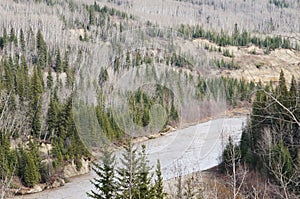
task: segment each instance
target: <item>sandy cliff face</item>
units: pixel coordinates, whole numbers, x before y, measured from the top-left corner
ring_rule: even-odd
[[[87,159],[81,158],[82,167],[78,170],[76,169],[76,165],[73,159],[72,162],[64,167],[63,173],[63,177],[66,178],[75,177],[73,176],[82,175],[88,173],[90,170],[89,163],[91,162]]]
[[[240,68],[236,70],[222,69],[218,75],[231,77],[239,79],[244,79],[248,81],[252,81],[257,82],[261,81],[262,83],[277,82],[279,77],[280,71],[283,70],[287,83],[291,81],[293,74],[296,79],[300,79],[300,52],[295,50],[287,49],[276,49],[268,53],[264,53],[265,49],[259,48],[256,46],[252,45],[247,47],[242,47],[232,46],[220,47],[222,52],[215,52],[217,51],[208,52],[207,55],[210,59],[215,59],[220,60],[222,59],[226,62],[233,62],[240,66]],[[211,42],[206,39],[194,39],[194,44],[202,46],[208,46],[213,49],[219,49],[219,46]],[[225,50],[227,50],[235,56],[233,58],[227,57],[221,53]]]

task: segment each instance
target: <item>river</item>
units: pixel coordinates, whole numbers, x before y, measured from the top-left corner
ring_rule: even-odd
[[[173,178],[180,174],[182,175],[211,168],[219,164],[221,152],[229,135],[231,135],[236,143],[240,141],[242,127],[246,122],[246,117],[235,117],[233,118],[223,118],[215,119],[179,130],[173,132],[161,137],[143,142],[146,146],[146,151],[151,165],[155,165],[158,159],[160,160],[164,179],[168,179]],[[22,196],[16,198],[33,199],[82,199],[87,198],[86,193],[90,191],[93,188],[89,180],[96,176],[93,171],[88,174],[73,178],[64,186],[56,189],[44,191],[40,193]],[[116,157],[120,156],[121,151],[116,152]]]

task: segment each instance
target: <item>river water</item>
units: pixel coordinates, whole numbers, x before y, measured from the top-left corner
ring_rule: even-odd
[[[246,117],[236,117],[234,118],[224,118],[214,119],[208,122],[199,124],[175,131],[164,136],[158,138],[145,141],[147,156],[151,165],[155,166],[158,158],[161,162],[162,172],[164,179],[169,179],[177,176],[208,169],[217,165],[220,163],[220,155],[229,135],[231,135],[235,142],[239,142],[242,128],[246,121]],[[43,191],[45,192],[23,196],[16,198],[33,199],[82,199],[87,198],[86,193],[90,191],[93,188],[90,181],[95,175],[92,171],[88,174],[73,178],[64,186],[56,189]],[[121,151],[116,152],[116,157],[120,157]]]

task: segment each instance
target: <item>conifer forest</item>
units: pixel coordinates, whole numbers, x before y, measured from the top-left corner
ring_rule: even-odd
[[[300,198],[300,0],[85,0],[0,0],[0,198],[56,198],[137,199],[196,199],[216,198],[220,199],[265,198],[295,199]],[[230,121],[237,121],[232,127]]]

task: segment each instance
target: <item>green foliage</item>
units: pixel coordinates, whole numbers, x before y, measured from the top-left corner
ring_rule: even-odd
[[[107,198],[116,199],[114,198],[123,199],[129,198],[134,199],[162,199],[166,197],[166,193],[163,192],[163,182],[159,160],[158,162],[156,172],[156,178],[153,185],[152,180],[153,175],[150,172],[149,162],[146,156],[146,149],[143,145],[140,152],[133,145],[129,140],[126,146],[121,158],[120,159],[121,165],[115,171],[115,158],[109,150],[105,149],[104,152],[104,156],[101,164],[95,163],[93,169],[97,175],[91,182],[96,189],[86,194],[92,198],[102,199]]]
[[[34,73],[31,79],[31,90],[30,88],[31,96],[31,107],[32,113],[31,111],[32,129],[32,136],[33,134],[36,138],[39,134],[41,129],[41,125],[42,103],[42,96],[43,88],[41,80],[38,74],[38,70],[36,66],[34,69]]]
[[[48,136],[53,135],[56,129],[57,122],[58,118],[57,117],[60,110],[59,108],[59,104],[55,98],[51,97],[50,100],[49,108],[48,109],[46,121],[48,129],[47,128],[48,134]]]
[[[282,48],[291,49],[292,47],[288,38],[285,38],[280,36],[276,36],[272,37],[268,36],[264,38],[259,38],[255,36],[251,36],[250,33],[244,30],[242,31],[239,30],[236,23],[232,34],[231,35],[223,31],[223,30],[219,33],[212,31],[208,30],[204,30],[201,26],[197,25],[195,26],[183,25],[183,24],[179,26],[178,31],[180,33],[186,38],[205,38],[212,42],[213,42],[220,46],[225,46],[229,45],[236,46],[246,46],[250,44],[256,45],[262,48],[265,48],[269,50],[273,50],[278,48]],[[273,0],[273,2],[278,2],[281,0]]]
[[[240,101],[246,101],[251,102],[252,91],[253,92],[255,88],[255,87],[253,82],[247,82],[243,79],[239,80],[233,78],[225,77],[209,79],[205,79],[201,77],[198,78],[198,83],[196,87],[196,95],[199,99],[200,100],[208,99],[212,98],[216,100],[221,98],[222,99],[226,99],[227,103],[232,106],[236,106],[237,102]]]
[[[110,8],[105,5],[106,6],[100,7],[95,1],[94,6],[95,13],[96,12],[98,12],[103,15],[105,14],[109,14],[111,16],[117,16],[123,19],[127,19],[128,17],[126,12],[124,12],[117,10],[114,8]]]
[[[159,104],[166,109],[167,115],[166,114],[167,119],[167,123],[163,125],[165,125],[178,122],[179,116],[175,102],[174,94],[171,90],[167,88],[162,86],[156,85],[155,89],[155,93],[151,95],[151,96],[145,93],[143,89],[139,89],[135,92],[129,95],[128,99],[130,115],[133,119],[134,123],[142,127],[144,127],[148,125],[150,121],[150,111],[153,105],[158,104]]]
[[[241,67],[235,63],[234,64],[234,60],[233,58],[231,62],[228,62],[224,61],[224,59],[219,60],[215,59],[214,58],[211,62],[212,64],[221,69],[226,69],[233,70],[240,69]]]
[[[66,104],[60,104],[56,99],[52,99],[50,103],[50,107],[49,107],[47,120],[48,126],[48,132],[51,136],[54,146],[54,150],[51,152],[56,160],[54,167],[58,167],[63,164],[63,160],[67,160],[74,159],[76,163],[78,169],[81,167],[79,161],[81,157],[89,157],[90,155],[81,140],[78,134],[75,124],[73,116],[72,101],[72,96],[67,99]]]
[[[107,70],[107,69],[102,68],[99,75],[99,83],[100,87],[102,87],[104,83],[108,80],[109,76]]]
[[[167,194],[164,192],[163,181],[163,177],[162,177],[160,161],[158,160],[157,160],[156,177],[155,181],[154,186],[155,199],[164,199]]]
[[[286,180],[294,177],[299,165],[299,125],[295,124],[295,119],[299,121],[300,117],[300,108],[296,101],[300,96],[296,88],[297,82],[293,77],[289,90],[287,87],[283,71],[281,71],[278,84],[274,89],[268,85],[263,88],[259,83],[259,89],[256,93],[256,97],[252,107],[252,112],[249,123],[243,131],[241,141],[241,150],[242,160],[247,163],[250,167],[259,170],[269,177],[277,184],[284,181],[287,182],[288,189],[295,186],[292,180]],[[293,190],[294,193],[299,194],[299,190]],[[282,178],[277,177],[282,175]],[[287,111],[288,108],[291,112]]]
[[[15,45],[17,47],[18,46],[18,42],[17,37],[15,34],[15,31],[13,27],[12,26],[10,33],[9,41]]]
[[[26,46],[24,33],[22,27],[20,30],[20,45],[23,52],[25,51],[25,48]]]
[[[41,30],[38,30],[37,35],[37,40],[36,38],[37,44],[38,55],[37,62],[38,60],[38,65],[43,68],[45,68],[47,65],[48,61],[48,57],[47,46],[44,40]]]
[[[32,187],[40,181],[41,177],[40,172],[39,174],[38,162],[36,161],[36,157],[32,155],[36,155],[37,154],[32,154],[32,152],[27,152],[25,155],[25,160],[24,177],[24,182],[26,186],[31,187]]]
[[[47,76],[47,87],[48,89],[52,89],[53,85],[53,78],[51,69],[49,68]]]
[[[229,53],[231,52],[227,49],[226,48],[223,52],[223,56],[224,56],[232,58],[234,57],[233,53]]]
[[[220,166],[222,172],[226,172],[232,174],[232,169],[235,163],[237,165],[240,159],[241,153],[239,146],[233,143],[232,137],[229,137],[228,140],[228,142],[222,154],[222,162]]]
[[[256,68],[259,69],[263,66],[264,66],[264,63],[262,62],[255,64]]]
[[[89,24],[91,25],[95,25],[95,6],[91,5],[89,9]]]
[[[18,171],[14,174],[18,176],[19,176],[25,186],[32,187],[41,181],[41,175],[45,174],[43,170],[42,169],[41,160],[39,154],[38,147],[35,141],[34,142],[30,141],[28,145],[29,148],[25,150],[22,146],[16,154],[17,161],[15,165]]]
[[[96,191],[92,190],[91,189],[91,193],[87,193],[88,196],[92,198],[99,199],[115,199],[116,197],[118,188],[117,187],[115,175],[115,156],[112,154],[113,153],[106,148],[105,147],[102,162],[103,163],[99,164],[95,162],[93,162],[93,171],[97,174],[97,178],[93,179],[91,182],[96,189]]]
[[[270,5],[271,4],[273,4],[277,7],[282,8],[288,8],[289,6],[289,4],[284,0],[269,0]]]
[[[52,33],[46,35],[41,29],[36,32],[36,28],[41,28],[45,26],[39,22],[37,26],[29,27],[25,26],[21,29],[16,29],[15,24],[5,24],[2,29],[3,33],[0,37],[1,60],[0,69],[0,92],[7,94],[8,108],[12,113],[17,113],[26,117],[23,123],[12,126],[23,130],[11,130],[11,132],[5,132],[5,138],[1,138],[1,175],[12,175],[14,165],[17,169],[16,174],[26,186],[32,186],[52,176],[50,165],[42,165],[38,152],[39,144],[44,143],[52,143],[53,149],[48,155],[53,161],[56,172],[60,172],[66,161],[74,161],[79,171],[81,167],[81,157],[90,155],[79,137],[74,119],[72,96],[64,96],[64,100],[60,98],[65,90],[74,88],[75,75],[81,63],[81,52],[89,54],[89,50],[85,48],[87,43],[83,43],[75,47],[71,45],[67,47],[65,42],[58,44],[47,39]],[[68,20],[66,16],[58,16],[63,22],[63,32],[68,32],[69,27],[75,30],[80,28],[84,29],[83,41],[96,41],[95,34],[104,40],[116,31],[125,32],[131,23],[132,16],[128,16],[127,13],[95,3],[91,5],[80,5],[73,1],[62,2],[55,0],[35,0],[36,2],[51,6],[65,3],[71,12],[77,13],[77,8],[84,12],[85,17]],[[155,90],[155,94],[151,96],[142,91],[134,92],[128,100],[134,122],[142,126],[148,125],[150,118],[149,111],[154,104],[159,104],[166,108],[168,123],[178,122],[179,116],[174,96],[170,90],[158,86]],[[201,26],[195,27],[181,26],[182,32],[186,38],[193,38],[204,37],[216,42],[223,46],[231,44],[244,46],[250,43],[256,43],[271,50],[278,47],[291,48],[292,44],[286,39],[279,37],[260,39],[251,36],[245,31],[240,31],[236,25],[232,36],[223,31],[219,34],[212,31],[205,31]],[[224,89],[224,95],[230,104],[234,105],[239,100],[251,100],[250,91],[254,88],[244,81],[224,78],[205,81],[202,78],[196,88],[201,100],[212,96],[216,99],[222,95],[220,90]],[[131,53],[125,51],[114,61],[114,68],[118,73],[122,69],[141,65],[145,63],[149,65],[160,62],[164,62],[172,66],[191,69],[192,65],[184,54],[175,54],[170,51],[175,48],[170,40],[170,49],[166,49],[163,59],[157,58],[150,54],[138,50]],[[124,133],[118,126],[111,111],[98,100],[96,111],[97,118],[104,135],[111,141],[123,141]],[[162,184],[157,187],[148,186],[150,176],[148,171],[147,162],[143,153],[137,154],[139,161],[138,166],[141,172],[137,174],[137,182],[135,194],[145,198],[152,196],[151,192],[156,189],[158,193],[162,193]],[[9,148],[9,140],[16,138],[31,140],[30,146],[21,146],[16,151]],[[287,94],[289,98],[286,104],[292,107],[296,106],[297,101],[293,100],[297,93],[296,84],[293,84]],[[98,78],[101,87],[108,79],[108,70],[103,70]],[[57,81],[52,79],[61,72],[65,72],[67,76],[66,81],[66,86],[56,77]],[[233,63],[220,63],[218,67],[235,68]],[[288,148],[292,159],[297,155],[296,149]],[[75,57],[77,48],[79,48],[78,62],[70,59]],[[95,133],[95,126],[92,122],[86,125]],[[163,33],[153,32],[148,35],[163,37]],[[48,72],[46,87],[43,80],[45,72]],[[5,106],[1,101],[0,110]],[[157,194],[156,198],[162,198],[161,194]],[[251,154],[251,150],[247,150],[247,154]],[[123,49],[118,49],[120,55]],[[88,110],[94,110],[91,105]]]
[[[142,145],[142,149],[140,155],[140,160],[138,174],[138,184],[137,182],[138,189],[139,195],[138,193],[138,198],[144,199],[148,199],[152,197],[153,197],[154,193],[153,192],[153,188],[151,184],[151,181],[153,176],[154,175],[150,174],[151,167],[149,167],[149,162],[147,159],[146,154],[146,150],[145,145]]]
[[[65,52],[63,62],[63,71],[66,72],[69,70],[69,61],[68,52]]]
[[[123,139],[124,133],[119,127],[116,123],[113,117],[111,112],[108,110],[109,111],[105,111],[103,107],[103,102],[99,99],[101,99],[101,96],[99,96],[98,104],[95,109],[96,109],[96,115],[100,126],[102,130],[102,132],[105,136],[107,138],[111,141],[115,141]]]
[[[14,152],[10,150],[10,139],[9,135],[5,134],[4,133],[0,131],[0,161],[1,159],[0,166],[0,178],[3,179],[6,177],[9,179],[13,174],[16,163],[17,163],[15,158],[14,156]]]
[[[275,168],[279,166],[279,165],[282,166],[282,173],[286,178],[290,178],[293,173],[293,165],[291,156],[289,151],[287,147],[285,146],[284,146],[283,142],[279,142],[277,145],[272,148],[271,153],[272,155],[271,160],[272,168]]]
[[[191,64],[188,62],[184,56],[180,56],[175,53],[173,53],[170,61],[171,65],[182,68],[184,67],[189,68],[191,68]]]
[[[134,122],[139,125],[145,127],[143,126],[147,126],[149,123],[150,118],[149,113],[152,103],[148,96],[143,92],[140,90],[138,90],[135,94],[135,95],[130,97],[129,102],[131,117],[132,117]]]
[[[76,170],[79,171],[81,170],[82,166],[82,162],[81,158],[76,158],[75,157],[74,162],[76,166]]]
[[[4,48],[7,44],[8,44],[9,40],[6,28],[4,26],[3,30],[3,34],[2,41],[3,39],[2,44]]]
[[[27,154],[25,166],[24,171],[24,181],[26,186],[31,187],[32,187],[39,182],[41,177],[37,167],[31,154]]]
[[[63,62],[61,56],[60,50],[61,49],[57,48],[56,55],[55,70],[58,74],[59,73],[63,72],[64,68],[63,66]]]
[[[118,178],[118,184],[120,192],[119,191],[117,199],[118,198],[130,199],[131,198],[138,198],[139,194],[139,189],[138,185],[139,181],[140,159],[137,154],[137,150],[130,141],[128,143],[125,147],[125,151],[122,155],[121,162],[121,167],[117,168]]]

